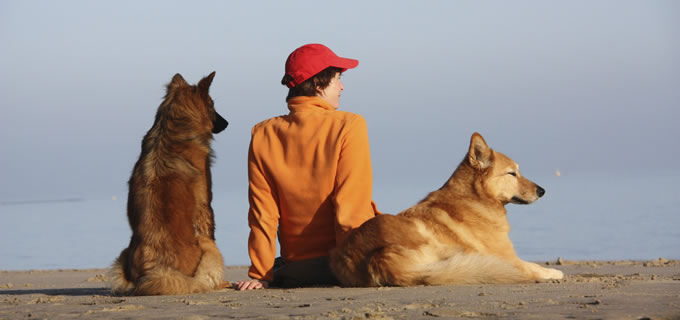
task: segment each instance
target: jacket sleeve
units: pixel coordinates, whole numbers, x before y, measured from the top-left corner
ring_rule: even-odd
[[[336,245],[342,244],[351,230],[358,227],[367,220],[379,214],[372,200],[372,170],[370,156],[370,150],[366,123],[363,117],[357,115],[355,119],[348,124],[340,143],[340,154],[338,162],[335,184],[335,191],[333,200],[336,211],[335,231],[336,235]]]
[[[279,217],[279,211],[275,199],[272,187],[267,180],[266,176],[261,164],[256,157],[253,148],[254,141],[251,140],[248,159],[248,168],[249,190],[248,196],[250,207],[248,215],[248,221],[250,229],[250,233],[248,243],[248,251],[252,263],[248,273],[249,277],[256,279],[271,281],[273,280],[273,268],[276,252],[276,240]]]

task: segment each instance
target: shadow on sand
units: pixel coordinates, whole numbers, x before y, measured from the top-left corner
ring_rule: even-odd
[[[54,289],[39,289],[17,290],[0,290],[0,295],[27,295],[40,294],[56,296],[56,295],[71,296],[90,296],[94,295],[107,296],[112,296],[110,288],[56,288]]]

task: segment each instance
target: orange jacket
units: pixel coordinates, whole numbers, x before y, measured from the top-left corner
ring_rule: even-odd
[[[288,262],[328,255],[330,250],[343,242],[349,231],[379,213],[372,200],[372,172],[366,122],[360,115],[336,110],[322,99],[317,97],[294,97],[288,103],[290,114],[265,120],[253,127],[248,160],[250,211],[247,219],[251,230],[248,245],[252,264],[248,273],[251,278],[272,281],[273,275],[272,270],[276,253],[276,239],[278,234],[282,257]]]

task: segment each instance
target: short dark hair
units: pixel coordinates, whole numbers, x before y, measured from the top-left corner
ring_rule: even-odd
[[[342,68],[332,67],[328,67],[315,75],[299,84],[294,87],[290,88],[286,100],[287,101],[294,97],[301,96],[317,96],[317,88],[322,90],[329,86],[330,82],[338,73],[342,73]],[[293,81],[292,76],[285,74],[281,82],[284,86]]]

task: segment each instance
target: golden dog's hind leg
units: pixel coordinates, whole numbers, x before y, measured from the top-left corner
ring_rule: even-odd
[[[368,275],[367,279],[368,281],[361,286],[412,286],[425,284],[423,275],[413,271],[410,267],[414,257],[410,254],[415,250],[410,250],[400,245],[396,245],[392,244],[376,250],[367,259],[366,270]]]

